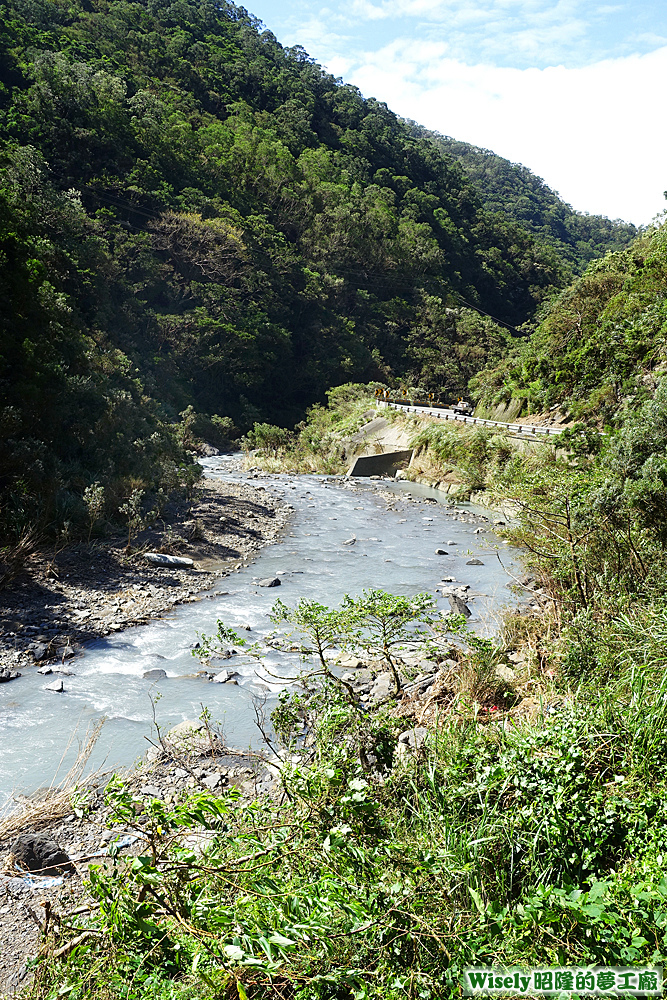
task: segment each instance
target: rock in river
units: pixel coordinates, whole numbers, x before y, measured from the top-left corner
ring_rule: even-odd
[[[480,560],[476,558],[472,558],[466,562],[466,565],[479,566],[481,566],[485,564]]]
[[[462,614],[466,617],[470,617],[472,613],[468,606],[462,598],[456,594],[449,594],[447,597],[451,610],[456,614]]]
[[[56,680],[50,684],[46,685],[44,689],[45,690],[56,693],[64,693],[64,685],[62,680]]]
[[[240,676],[237,671],[221,670],[219,673],[212,677],[212,683],[238,683],[235,679]]]
[[[281,585],[281,581],[277,576],[272,578],[266,578],[258,581],[258,586],[263,587],[275,587]]]
[[[21,673],[16,671],[12,671],[8,668],[0,670],[0,683],[7,682],[17,678],[21,676]]]
[[[143,673],[143,678],[151,680],[161,680],[167,678],[167,674],[165,670],[161,668],[153,668]]]

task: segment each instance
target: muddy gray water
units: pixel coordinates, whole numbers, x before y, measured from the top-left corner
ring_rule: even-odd
[[[264,549],[255,562],[221,581],[215,590],[223,593],[178,608],[166,618],[90,644],[83,657],[72,660],[63,695],[44,690],[50,679],[31,669],[19,680],[0,687],[0,806],[15,788],[26,792],[50,783],[64,755],[61,774],[74,757],[75,745],[67,747],[75,728],[82,735],[87,725],[103,715],[108,718],[90,764],[109,767],[132,764],[147,748],[153,729],[153,709],[160,726],[166,728],[184,719],[198,717],[204,704],[223,726],[229,745],[245,748],[258,739],[252,702],[253,694],[268,695],[267,710],[282,684],[272,675],[293,676],[301,666],[296,656],[272,651],[262,665],[240,654],[219,665],[239,672],[238,686],[212,683],[193,676],[202,665],[190,654],[198,633],[214,634],[217,618],[239,630],[249,640],[260,640],[273,628],[267,616],[277,597],[290,604],[303,596],[331,605],[370,586],[405,595],[434,590],[449,575],[481,595],[469,603],[473,611],[472,626],[486,634],[495,630],[502,608],[516,602],[506,584],[520,571],[517,555],[495,537],[488,523],[479,519],[481,511],[469,505],[447,506],[445,495],[416,484],[355,481],[347,487],[322,477],[275,475],[253,480],[273,493],[282,494],[296,511],[283,541]],[[224,457],[204,461],[206,475],[231,479],[246,478]],[[142,675],[154,666],[163,668],[169,677],[153,684]],[[277,575],[281,580],[280,588],[259,588],[257,580]],[[392,502],[377,493],[377,487],[392,493]],[[465,565],[472,556],[481,559],[482,566]],[[448,556],[435,555],[437,547],[445,547]],[[356,535],[354,545],[341,544]],[[433,497],[438,503],[418,502]],[[443,611],[449,605],[439,597]]]

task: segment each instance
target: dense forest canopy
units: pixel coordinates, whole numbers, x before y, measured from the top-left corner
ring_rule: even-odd
[[[490,151],[423,128],[412,122],[413,135],[430,138],[441,152],[460,164],[475,187],[486,210],[500,213],[521,224],[545,243],[553,247],[570,265],[576,273],[581,272],[589,262],[611,250],[621,250],[628,246],[639,234],[637,227],[630,223],[575,211],[526,166],[512,162]]]
[[[521,399],[523,409],[539,413],[555,405],[574,418],[600,424],[623,423],[629,414],[652,397],[667,368],[667,226],[662,224],[641,235],[624,251],[611,252],[589,265],[584,274],[553,299],[530,338],[515,344],[502,360],[483,369],[472,381],[476,397],[488,407]]]
[[[300,47],[286,49],[244,9],[225,2],[11,0],[0,5],[0,290],[4,305],[0,322],[0,382],[3,401],[3,496],[22,525],[37,501],[50,518],[55,496],[71,505],[91,481],[105,481],[121,499],[134,483],[153,490],[186,459],[171,426],[189,405],[201,413],[231,417],[242,430],[258,419],[291,424],[333,384],[403,378],[449,392],[462,392],[480,366],[503,358],[510,335],[571,278],[571,261],[524,225],[487,208],[461,167],[388,109],[323,71]]]

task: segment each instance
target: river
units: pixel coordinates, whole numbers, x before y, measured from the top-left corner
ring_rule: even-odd
[[[83,656],[71,661],[63,695],[43,690],[50,679],[30,669],[20,680],[0,687],[0,807],[15,789],[28,792],[51,783],[62,758],[61,776],[76,752],[75,729],[81,737],[89,724],[104,715],[107,719],[90,764],[112,768],[131,764],[147,750],[154,714],[162,729],[199,716],[204,704],[222,725],[229,745],[246,748],[257,739],[252,694],[267,694],[270,706],[281,684],[271,675],[292,676],[299,670],[299,657],[270,650],[264,671],[252,658],[237,655],[219,665],[238,671],[238,685],[211,683],[194,675],[202,666],[190,653],[199,633],[215,634],[218,618],[250,640],[261,640],[273,627],[266,616],[277,598],[292,604],[303,596],[334,606],[342,597],[372,587],[407,595],[434,590],[446,576],[471,587],[472,627],[486,634],[495,631],[502,608],[517,603],[507,585],[520,570],[517,553],[495,537],[481,510],[471,505],[448,506],[445,495],[417,484],[355,480],[346,485],[320,476],[270,475],[252,481],[289,501],[295,512],[283,541],[263,549],[256,561],[224,579],[197,603],[180,606],[166,617],[89,644]],[[207,476],[231,480],[246,479],[225,456],[202,461]],[[156,666],[167,670],[167,679],[155,683],[143,678],[144,672]],[[281,587],[260,588],[257,580],[278,575]],[[483,565],[467,566],[469,558],[478,557]],[[448,610],[448,603],[439,596],[438,605]],[[442,546],[449,555],[434,554]],[[354,536],[354,544],[342,544]]]

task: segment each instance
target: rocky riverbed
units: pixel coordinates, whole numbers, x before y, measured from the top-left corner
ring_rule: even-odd
[[[86,642],[159,617],[176,605],[200,600],[199,593],[251,560],[262,547],[279,539],[291,514],[291,506],[268,494],[265,487],[207,479],[202,482],[193,501],[174,506],[158,525],[140,533],[133,541],[133,553],[126,552],[127,536],[118,534],[87,544],[74,544],[55,555],[48,547],[35,552],[18,578],[0,593],[0,681],[14,680],[21,671],[36,663],[46,671],[68,670],[67,664]],[[157,566],[146,560],[144,553],[152,551],[192,558],[193,567]]]
[[[57,578],[48,572],[49,552],[32,562],[29,574],[4,593],[3,652],[11,669],[76,670],[76,652],[85,642],[164,614],[172,605],[199,599],[199,591],[214,586],[219,578],[245,565],[262,546],[280,537],[293,507],[301,512],[285,534],[287,544],[261,556],[269,572],[282,581],[288,600],[322,591],[326,600],[339,600],[336,587],[377,584],[431,588],[454,611],[458,599],[474,607],[487,596],[476,591],[477,575],[489,572],[483,540],[494,528],[487,517],[466,507],[441,509],[435,496],[379,481],[292,479],[249,471],[242,481],[208,479],[200,497],[170,520],[170,531],[147,533],[136,540],[138,550],[129,558],[123,550],[127,538],[110,539],[63,552],[56,561]],[[0,839],[0,861],[7,875],[0,883],[0,996],[25,987],[30,974],[30,960],[41,948],[40,928],[55,915],[75,933],[80,910],[90,905],[84,885],[90,863],[98,863],[111,842],[121,843],[120,852],[142,852],[143,804],[155,797],[169,803],[189,789],[201,788],[218,795],[234,784],[245,798],[281,794],[276,765],[261,754],[234,751],[203,733],[188,752],[157,746],[127,778],[137,801],[137,819],[130,826],[113,824],[102,790],[108,778],[101,777],[77,817],[68,798],[54,817],[46,809],[43,822],[31,822]],[[419,752],[430,726],[455,703],[466,680],[459,671],[460,657],[454,645],[435,658],[424,657],[418,648],[408,651],[400,667],[404,687],[399,698],[394,698],[393,678],[384,662],[351,657],[338,664],[359,703],[370,711],[388,702],[399,723],[396,759]],[[540,708],[531,694],[531,665],[522,654],[510,651],[489,684],[493,695],[479,717],[492,723],[530,714]],[[17,877],[10,854],[18,832],[45,833],[72,861],[76,871],[54,885],[39,880],[36,888]],[[242,571],[225,585],[237,595],[208,594],[227,618],[224,601],[255,615],[253,631],[258,636],[270,590],[258,590],[251,569]],[[141,552],[162,550],[194,559],[193,568],[157,567],[147,562]],[[541,611],[540,589],[526,579],[524,601],[533,614]],[[369,527],[382,521],[384,544]],[[289,556],[298,554],[300,559],[289,567]]]

